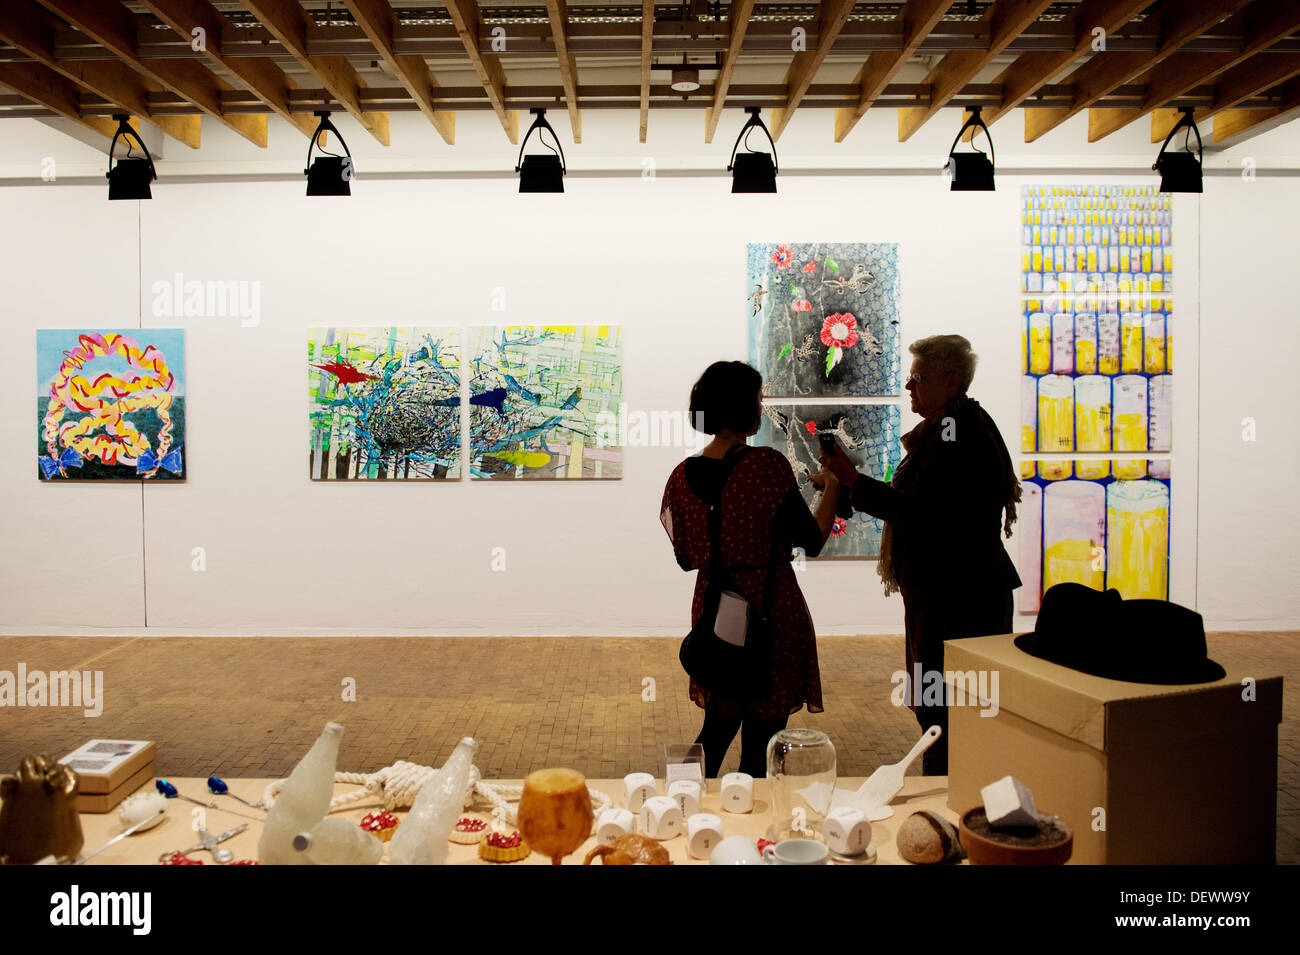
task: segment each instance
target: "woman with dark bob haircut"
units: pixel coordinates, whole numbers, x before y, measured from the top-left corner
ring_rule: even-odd
[[[736,733],[741,733],[740,770],[760,778],[766,775],[766,746],[772,735],[784,728],[789,716],[805,706],[814,714],[823,710],[813,622],[791,566],[792,547],[798,546],[815,558],[831,532],[839,480],[824,467],[815,477],[825,490],[814,515],[801,496],[790,464],[781,452],[767,447],[749,448],[746,439],[757,433],[762,414],[760,373],[745,363],[732,361],[709,365],[691,390],[690,411],[693,428],[715,437],[699,454],[685,459],[670,475],[662,498],[661,517],[682,570],[698,570],[692,608],[692,626],[701,617],[710,561],[708,507],[720,501],[722,564],[752,608],[761,608],[769,571],[774,573],[771,615],[771,691],[765,698],[743,702],[723,698],[690,680],[690,698],[705,711],[703,727],[696,741],[704,746],[707,777],[716,777]],[[723,471],[735,462],[724,488]]]

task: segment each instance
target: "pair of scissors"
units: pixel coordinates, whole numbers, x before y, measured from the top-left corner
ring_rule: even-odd
[[[214,837],[202,826],[196,830],[202,842],[185,850],[179,850],[184,854],[201,850],[207,850],[211,852],[216,863],[224,865],[232,861],[234,857],[233,851],[219,848],[219,843],[223,842],[248,829],[248,824],[244,823]],[[173,854],[171,851],[161,854],[160,863]]]

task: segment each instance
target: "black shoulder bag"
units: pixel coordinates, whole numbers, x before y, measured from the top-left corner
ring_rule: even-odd
[[[683,640],[679,652],[679,659],[686,672],[708,692],[732,701],[749,702],[766,698],[771,693],[771,615],[776,565],[776,541],[768,564],[762,606],[755,609],[739,592],[722,562],[721,527],[721,503],[726,484],[739,460],[749,450],[747,445],[737,445],[723,459],[722,482],[718,497],[709,507],[710,558],[703,610],[699,620]],[[735,609],[737,601],[744,602],[746,623],[743,644],[729,642],[718,636],[719,609],[724,599]]]

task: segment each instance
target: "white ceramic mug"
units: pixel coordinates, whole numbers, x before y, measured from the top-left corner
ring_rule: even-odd
[[[753,777],[748,774],[734,771],[723,776],[720,787],[721,797],[721,806],[724,811],[735,813],[747,813],[753,810]]]
[[[709,861],[711,865],[763,865],[763,860],[753,839],[742,835],[733,835],[724,839],[715,846],[710,855]]]
[[[762,853],[763,860],[769,864],[784,865],[824,865],[829,863],[829,850],[825,844],[811,839],[796,838],[787,840],[765,847]]]
[[[651,796],[643,805],[640,815],[641,828],[647,836],[662,841],[670,839],[682,834],[685,827],[685,818],[676,800],[666,796]]]
[[[716,815],[709,813],[696,813],[687,819],[687,851],[692,857],[700,859],[710,858],[712,851],[721,843],[723,836],[721,819]]]
[[[642,772],[634,772],[624,777],[624,807],[635,813],[639,812],[647,799],[656,795],[657,791],[657,785],[655,779],[651,774]]]
[[[667,795],[676,801],[685,818],[689,818],[693,815],[700,812],[702,792],[698,783],[693,780],[678,780],[669,784]]]
[[[629,809],[619,808],[611,808],[602,812],[596,822],[598,844],[604,846],[612,846],[615,841],[625,835],[635,833],[637,828],[636,816]]]

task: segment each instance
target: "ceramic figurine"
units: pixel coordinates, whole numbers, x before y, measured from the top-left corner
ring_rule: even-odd
[[[23,757],[17,774],[0,777],[0,799],[4,800],[0,813],[0,864],[19,865],[35,864],[47,856],[71,861],[76,859],[85,841],[76,807],[78,779],[75,771],[43,755]]]

